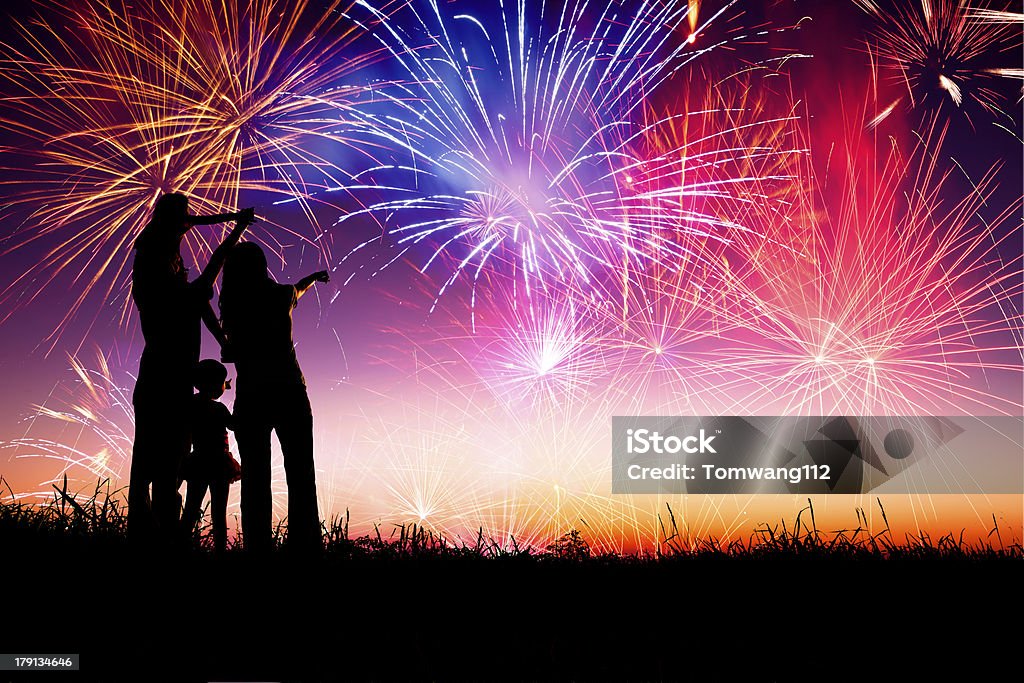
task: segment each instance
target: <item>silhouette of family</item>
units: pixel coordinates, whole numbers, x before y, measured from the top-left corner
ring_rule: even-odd
[[[226,507],[230,484],[241,479],[242,547],[263,553],[272,547],[271,433],[276,431],[284,459],[288,492],[288,543],[293,549],[316,550],[321,544],[313,455],[312,411],[292,339],[292,312],[301,296],[315,283],[329,281],[326,270],[311,274],[294,285],[277,284],[270,276],[264,251],[257,243],[239,241],[255,217],[252,209],[203,217],[190,215],[187,196],[165,193],[155,204],[153,216],[136,240],[132,276],[132,296],[137,307],[145,344],[133,398],[136,421],[129,485],[128,532],[132,539],[164,546],[190,538],[202,515],[204,498],[209,490],[215,550],[224,551],[227,541]],[[180,251],[182,239],[192,227],[234,221],[234,228],[212,254],[208,264],[194,280],[189,280]],[[202,324],[206,326],[221,347],[222,361],[236,365],[236,397],[233,413],[218,400],[230,386],[226,366],[214,359],[200,360]],[[224,274],[219,301],[220,317],[213,310],[214,283],[222,270]],[[241,463],[235,460],[229,449],[228,430],[234,430]],[[179,490],[183,481],[188,481],[184,510]]]

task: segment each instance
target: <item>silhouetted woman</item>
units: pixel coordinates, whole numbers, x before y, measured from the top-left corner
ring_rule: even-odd
[[[221,319],[228,342],[225,354],[236,364],[235,434],[242,466],[241,510],[244,547],[251,550],[266,551],[271,547],[272,510],[271,487],[271,432],[276,431],[283,455],[288,489],[288,544],[297,548],[317,548],[320,543],[320,523],[317,506],[313,453],[312,414],[304,379],[296,357],[292,336],[292,312],[299,299],[314,282],[326,282],[329,278],[326,271],[317,272],[292,285],[278,284],[269,277],[266,257],[260,246],[254,243],[242,243],[231,249],[224,267],[224,279],[220,299]]]
[[[139,311],[140,324],[145,343],[133,398],[135,413],[135,430],[130,477],[128,521],[129,532],[136,540],[151,535],[154,529],[167,539],[172,538],[179,521],[178,470],[190,447],[188,409],[192,391],[192,371],[199,359],[201,342],[201,320],[205,322],[219,342],[223,343],[223,334],[210,304],[214,283],[228,252],[254,218],[251,210],[202,218],[188,215],[188,198],[180,194],[166,194],[157,201],[152,218],[136,240],[132,276],[132,296]],[[193,225],[237,220],[234,230],[214,252],[208,265],[197,279],[190,282],[180,254],[180,242]]]

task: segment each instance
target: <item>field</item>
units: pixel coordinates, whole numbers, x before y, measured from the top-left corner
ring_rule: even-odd
[[[159,552],[131,547],[125,535],[125,510],[119,493],[102,486],[89,496],[57,490],[48,505],[27,505],[8,496],[0,509],[0,534],[5,552],[4,610],[5,652],[81,652],[80,672],[20,674],[19,680],[429,680],[550,679],[678,680],[706,670],[716,679],[788,680],[798,670],[826,679],[874,669],[884,656],[887,672],[946,672],[968,663],[975,674],[997,664],[1014,634],[989,619],[997,613],[1016,616],[1020,607],[1021,545],[1004,542],[996,526],[986,543],[967,543],[955,536],[891,539],[889,529],[817,530],[810,506],[792,521],[760,526],[748,542],[718,543],[712,538],[686,549],[674,537],[672,516],[667,512],[665,551],[658,556],[593,555],[580,532],[572,532],[547,548],[500,548],[482,532],[476,544],[455,545],[417,528],[378,529],[376,534],[350,539],[345,518],[326,524],[324,553],[313,558],[288,552],[286,526],[278,530],[279,549],[259,558],[233,548],[221,557],[209,552],[207,530],[197,532],[191,548]]]

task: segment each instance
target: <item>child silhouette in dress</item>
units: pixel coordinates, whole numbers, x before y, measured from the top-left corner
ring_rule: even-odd
[[[202,516],[202,503],[208,488],[211,495],[211,513],[215,550],[222,553],[226,548],[227,526],[227,501],[230,484],[241,479],[241,467],[229,451],[227,430],[233,428],[233,418],[228,408],[217,400],[229,386],[226,367],[214,359],[203,359],[196,367],[194,385],[199,392],[193,395],[190,412],[193,452],[186,462],[183,474],[188,483],[185,509],[182,518],[182,529],[185,536],[190,537]]]

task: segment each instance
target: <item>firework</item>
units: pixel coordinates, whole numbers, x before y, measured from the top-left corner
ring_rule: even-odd
[[[1020,68],[993,67],[990,62],[998,55],[1019,55],[1021,40],[1020,15],[1004,9],[980,8],[966,0],[922,0],[883,6],[873,0],[855,0],[856,4],[877,21],[869,50],[877,51],[883,67],[891,73],[893,81],[904,86],[911,106],[933,107],[944,100],[969,113],[967,105],[975,105],[990,113],[1014,119],[1012,112],[1003,112],[1004,97],[993,83],[1000,77],[1019,78]]]
[[[94,362],[88,364],[75,357],[68,358],[73,376],[72,382],[61,382],[54,389],[49,400],[33,409],[27,420],[29,424],[26,437],[0,442],[0,448],[11,452],[15,458],[36,458],[55,463],[56,467],[46,483],[55,482],[66,476],[71,481],[87,487],[94,486],[98,479],[120,481],[127,480],[134,430],[134,413],[130,393],[125,387],[131,381],[130,377],[118,378],[103,354],[97,351]],[[42,488],[36,495],[49,496],[52,492]]]
[[[617,414],[645,414],[651,411],[658,414],[714,414],[716,374],[714,364],[708,362],[723,331],[717,309],[721,302],[715,287],[711,285],[718,277],[707,265],[690,263],[671,271],[655,265],[632,271],[623,308],[628,314],[622,318],[619,305],[610,305],[604,310],[607,323],[593,342],[603,353],[605,369],[602,379],[620,398]]]
[[[741,323],[719,310],[730,305],[727,295],[732,276],[727,252],[734,243],[753,244],[775,237],[765,232],[761,223],[745,220],[747,212],[777,206],[794,181],[791,158],[805,155],[806,149],[794,144],[793,126],[798,118],[792,110],[773,113],[773,96],[763,78],[733,77],[707,89],[693,88],[659,115],[652,111],[648,116],[658,123],[645,128],[641,156],[658,162],[639,165],[633,178],[637,199],[655,203],[657,210],[646,214],[658,218],[649,228],[676,242],[681,256],[667,264],[654,259],[632,265],[623,264],[621,306],[605,307],[606,314],[621,320],[601,342],[618,351],[623,376],[635,382],[625,391],[629,395],[651,394],[650,399],[661,412],[674,405],[681,413],[713,413],[716,378],[715,357],[722,335]],[[698,222],[697,216],[711,217],[716,224],[729,227],[725,232],[686,230],[685,225]]]
[[[559,405],[579,402],[589,394],[589,388],[602,380],[605,365],[598,346],[594,343],[600,334],[590,313],[585,306],[571,300],[565,303],[542,302],[537,309],[524,311],[508,305],[493,323],[487,322],[479,325],[472,341],[476,348],[471,363],[485,383],[503,399],[523,409],[540,404]]]
[[[354,474],[361,477],[374,492],[362,501],[364,505],[371,506],[390,524],[415,524],[451,539],[465,535],[466,530],[460,523],[460,516],[479,497],[488,495],[487,482],[481,479],[480,451],[471,429],[472,421],[466,419],[466,410],[453,410],[453,403],[439,395],[398,402],[388,412],[364,417],[359,423],[360,438],[352,445],[362,455]]]
[[[849,134],[844,154],[816,167],[813,156],[793,157],[796,193],[784,204],[753,208],[742,220],[761,225],[766,238],[747,244],[736,242],[728,294],[732,302],[719,311],[749,329],[732,333],[719,351],[719,364],[732,379],[722,389],[735,400],[733,410],[790,414],[1020,414],[1021,320],[1017,304],[1021,291],[1020,257],[1004,258],[1008,241],[1019,238],[1020,199],[986,224],[980,213],[996,184],[994,168],[965,197],[944,205],[942,199],[949,177],[938,168],[933,149],[942,145],[943,128],[935,129],[907,150],[891,138],[882,150],[865,134]]]
[[[309,207],[318,188],[335,186],[347,178],[330,159],[344,153],[324,146],[357,147],[362,126],[354,106],[368,88],[350,83],[350,76],[375,59],[373,50],[339,56],[355,40],[333,5],[324,12],[303,0],[256,0],[227,4],[212,0],[146,0],[128,7],[118,0],[104,0],[70,8],[55,2],[44,3],[45,17],[18,23],[19,42],[0,46],[0,80],[5,95],[0,127],[20,140],[16,147],[4,149],[11,219],[20,218],[23,225],[5,238],[6,255],[36,248],[41,254],[34,266],[15,278],[4,290],[5,316],[34,299],[61,275],[74,295],[63,319],[48,339],[52,350],[67,322],[81,313],[95,315],[86,302],[98,302],[97,311],[116,299],[122,319],[130,310],[126,271],[132,255],[131,244],[149,218],[156,199],[165,192],[183,192],[193,199],[193,214],[237,209],[240,191],[282,193],[299,200],[313,224],[317,222]],[[277,246],[283,236],[327,249],[327,242],[294,233],[262,238]],[[187,242],[194,255],[208,249],[207,238],[197,233]]]
[[[440,271],[438,298],[463,274],[475,286],[484,274],[497,275],[512,282],[518,300],[564,288],[601,287],[625,262],[681,259],[680,232],[702,235],[733,229],[731,221],[699,209],[700,197],[722,197],[745,179],[712,172],[731,151],[702,159],[679,148],[666,149],[656,158],[646,157],[643,140],[678,117],[647,121],[644,103],[676,73],[722,43],[746,38],[741,33],[700,49],[677,35],[694,36],[731,9],[733,2],[697,23],[698,3],[608,2],[521,0],[480,15],[460,14],[458,6],[416,1],[387,18],[365,2],[358,6],[369,16],[362,21],[391,53],[405,80],[405,88],[392,92],[377,119],[387,123],[394,145],[404,156],[359,177],[384,198],[342,218],[371,214],[381,222],[381,233],[357,246],[350,255],[385,242],[399,251],[383,255],[381,269],[407,254],[426,272]],[[668,178],[687,156],[707,174],[694,173],[694,182],[668,187]],[[676,214],[670,230],[660,230],[669,214]],[[680,206],[679,194],[695,198],[688,207]]]

